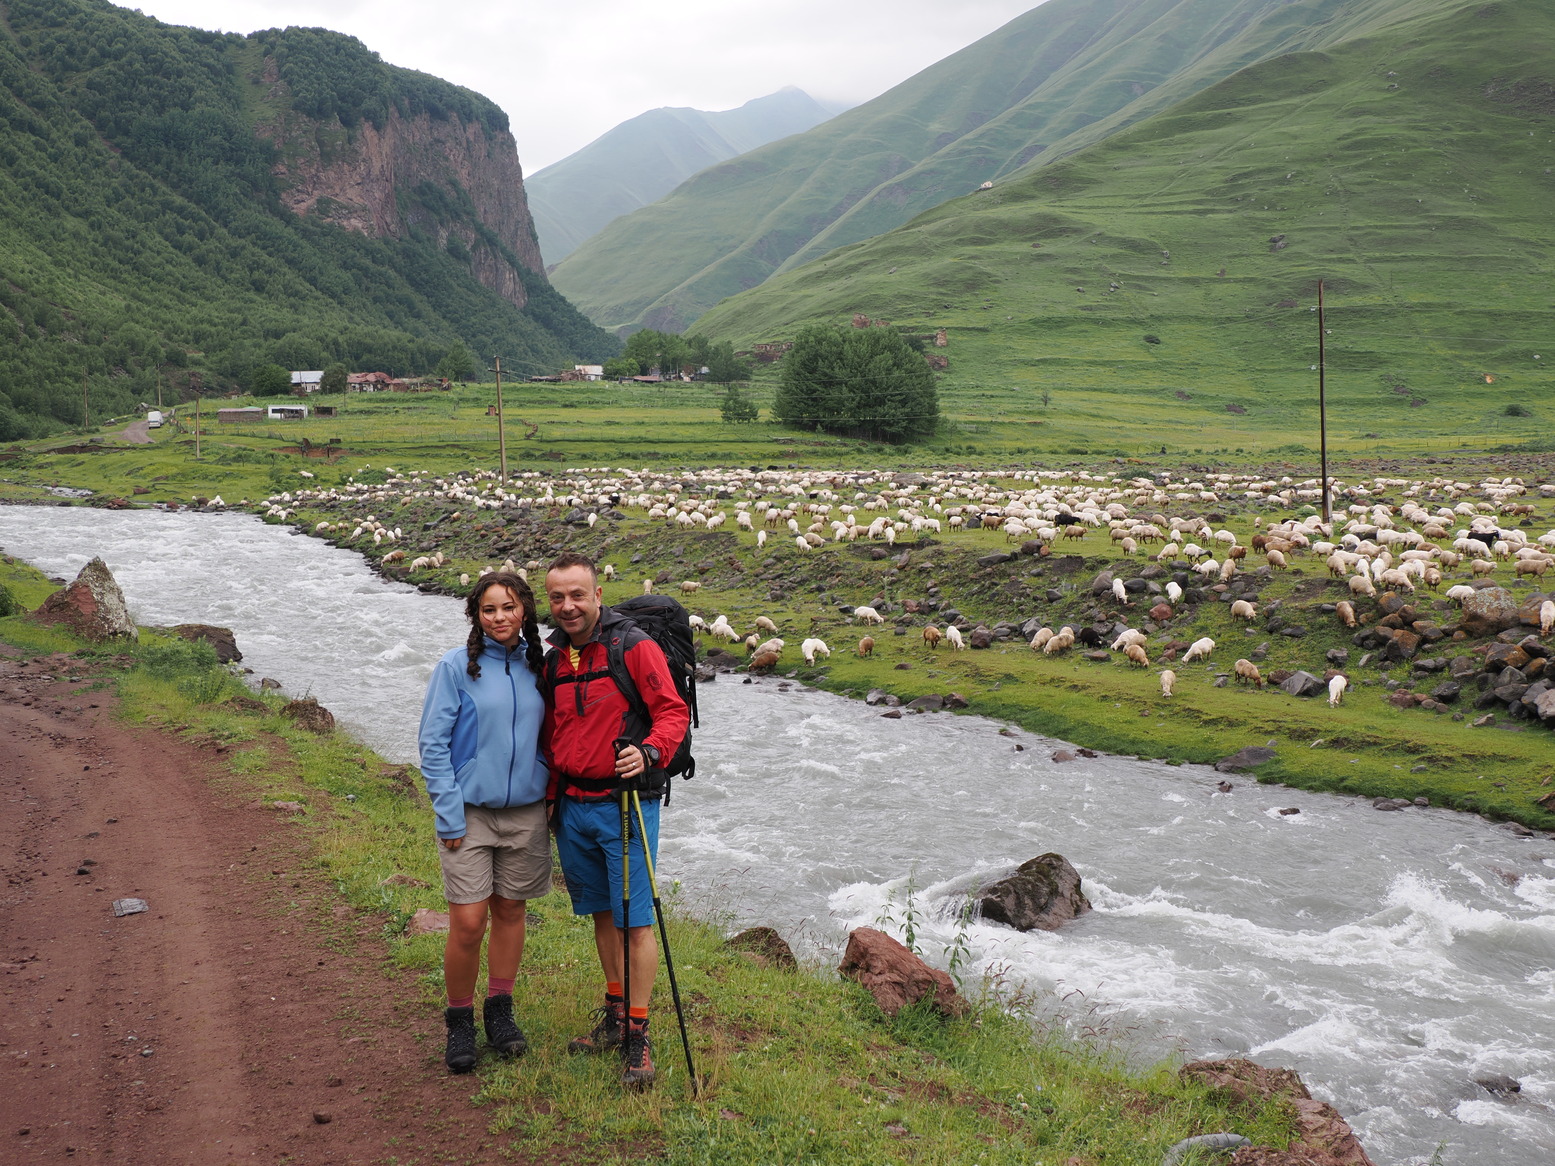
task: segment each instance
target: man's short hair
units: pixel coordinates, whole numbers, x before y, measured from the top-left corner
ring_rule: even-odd
[[[554,559],[547,568],[547,574],[552,571],[563,570],[579,567],[585,568],[597,582],[598,571],[595,562],[588,555],[578,552],[570,551],[563,553]]]

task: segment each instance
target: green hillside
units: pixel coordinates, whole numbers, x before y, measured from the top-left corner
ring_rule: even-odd
[[[719,300],[842,246],[874,236],[981,185],[1049,164],[1171,106],[1247,65],[1294,51],[1315,50],[1453,5],[1450,0],[1050,0],[875,99],[804,134],[702,172],[661,201],[611,225],[554,270],[556,285],[601,325],[682,328]]]
[[[573,154],[529,176],[525,185],[546,264],[554,266],[615,218],[661,198],[681,182],[706,167],[815,126],[833,116],[830,111],[801,90],[791,86],[733,109],[713,112],[680,107],[665,107],[645,112],[617,126]]]
[[[325,155],[351,141],[360,127],[401,118],[480,125],[491,140],[510,140],[505,114],[484,98],[426,75],[389,67],[355,40],[318,29],[271,30],[246,37],[173,27],[97,0],[5,0],[0,5],[0,441],[44,432],[81,420],[83,385],[95,420],[156,398],[158,382],[174,394],[187,391],[192,378],[213,391],[244,382],[258,364],[319,369],[334,361],[401,374],[428,372],[456,340],[483,354],[501,353],[517,366],[553,367],[577,357],[607,355],[618,346],[581,316],[481,222],[455,181],[393,192],[414,228],[399,240],[344,231],[318,214],[296,216],[279,201],[276,147],[255,133],[260,120],[287,117]],[[471,267],[478,260],[505,268],[529,295],[523,310],[478,282]],[[484,261],[452,238],[462,231],[489,253]]]
[[[1078,446],[1141,452],[1208,444],[1269,449],[1283,441],[1316,447],[1316,287],[1326,279],[1330,421],[1352,452],[1408,435],[1490,442],[1549,441],[1555,309],[1555,3],[1465,4],[1443,15],[1416,4],[1416,18],[1323,52],[1294,53],[1246,69],[1168,111],[1028,176],[942,206],[879,238],[841,250],[719,305],[696,323],[698,331],[741,344],[786,338],[804,323],[867,314],[918,331],[948,328],[950,369],[943,385],[959,411],[1030,420],[1051,440],[1060,429]],[[1148,428],[1129,429],[1129,418],[1148,414]]]

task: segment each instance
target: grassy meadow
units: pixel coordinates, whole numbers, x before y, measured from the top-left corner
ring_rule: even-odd
[[[1293,1135],[1293,1111],[1278,1101],[1256,1110],[1227,1104],[1163,1065],[1132,1065],[1126,1045],[1099,1031],[1071,1039],[1060,1002],[1017,997],[993,985],[965,984],[976,1006],[959,1022],[912,1009],[888,1020],[863,989],[818,966],[791,973],[755,962],[724,946],[723,920],[691,918],[670,903],[670,932],[702,1090],[691,1096],[666,991],[655,1006],[656,1052],[662,1080],[647,1094],[622,1095],[615,1060],[566,1055],[565,1040],[588,1027],[599,985],[591,924],[574,918],[561,892],[530,903],[529,938],[515,996],[532,1051],[515,1064],[484,1058],[472,1080],[472,1103],[492,1129],[527,1154],[553,1152],[568,1161],[608,1164],[652,1159],[674,1164],[848,1162],[1026,1166],[1033,1161],[1154,1166],[1175,1141],[1202,1133],[1232,1129],[1263,1145],[1284,1147]],[[212,764],[224,768],[217,795],[302,804],[293,826],[307,838],[314,872],[336,891],[315,901],[309,934],[319,941],[371,956],[332,910],[344,903],[386,939],[388,961],[412,975],[423,1011],[374,1022],[420,1024],[427,1034],[422,1062],[408,1071],[441,1073],[441,936],[407,934],[408,919],[420,907],[442,908],[430,810],[413,768],[391,766],[342,734],[313,735],[278,714],[283,698],[249,692],[214,660],[211,650],[143,631],[128,672],[107,667],[122,662],[122,645],[93,648],[19,615],[0,619],[0,639],[28,657],[55,656],[55,667],[118,689],[120,716],[213,749]],[[30,568],[0,556],[0,584],[33,600],[51,586]],[[276,895],[296,900],[289,874],[276,878]],[[362,1018],[342,1013],[331,1020],[347,1027]]]

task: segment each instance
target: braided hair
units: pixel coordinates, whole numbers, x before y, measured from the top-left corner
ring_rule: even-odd
[[[536,599],[528,583],[515,572],[497,571],[481,576],[466,599],[465,613],[472,626],[467,643],[468,662],[467,671],[472,680],[480,677],[479,657],[484,646],[485,636],[479,617],[482,598],[489,588],[499,586],[508,590],[522,605],[524,613],[522,632],[525,645],[525,660],[531,672],[537,676],[542,672],[545,647],[540,635],[536,611]]]

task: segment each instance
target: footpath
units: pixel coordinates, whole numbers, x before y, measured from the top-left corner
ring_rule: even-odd
[[[109,1162],[143,1164],[254,1162],[308,1165],[525,1162],[511,1140],[487,1133],[488,1115],[470,1103],[479,1081],[451,1078],[441,1070],[441,1019],[421,1004],[410,974],[388,970],[379,919],[344,907],[310,866],[301,833],[272,810],[252,808],[226,787],[213,752],[154,731],[126,727],[113,717],[114,697],[70,672],[86,663],[65,655],[24,662],[0,645],[0,1081],[0,1159],[8,1163]],[[116,917],[115,900],[144,899],[146,911]]]

